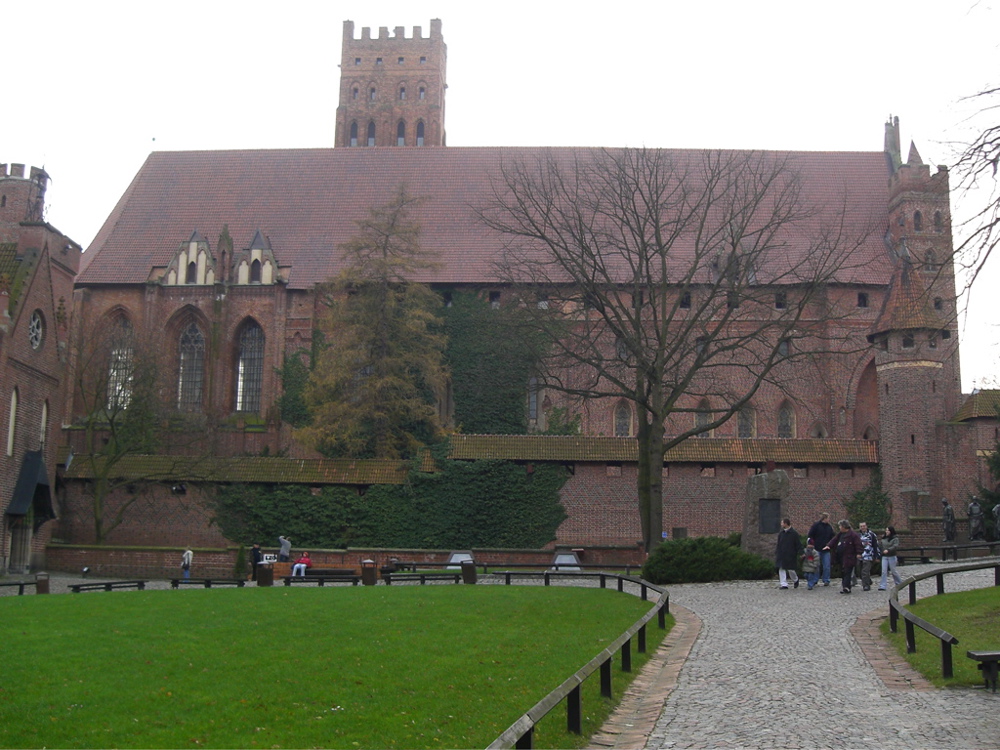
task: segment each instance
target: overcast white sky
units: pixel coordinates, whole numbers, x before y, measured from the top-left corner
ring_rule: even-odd
[[[146,157],[152,150],[319,147],[333,146],[343,19],[373,28],[420,25],[428,35],[431,18],[441,18],[448,51],[447,133],[449,146],[629,146],[881,151],[888,114],[900,116],[904,153],[913,138],[927,164],[949,164],[955,159],[952,143],[969,137],[972,106],[959,100],[1000,81],[999,14],[988,0],[880,0],[825,2],[670,0],[585,4],[514,0],[490,3],[419,0],[355,3],[204,0],[165,3],[54,0],[3,4],[5,111],[0,126],[0,161],[44,166],[51,175],[47,220],[86,247]],[[991,298],[1000,277],[1000,257],[973,291],[968,322],[961,331],[963,388],[994,383],[1000,370],[1000,308]],[[957,220],[967,211],[962,195],[952,195]]]

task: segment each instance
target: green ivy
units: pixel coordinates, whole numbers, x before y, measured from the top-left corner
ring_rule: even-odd
[[[883,490],[881,471],[876,469],[872,474],[869,485],[863,489],[855,492],[850,500],[845,503],[848,518],[856,530],[860,522],[866,522],[869,528],[876,531],[880,534],[892,521],[889,509],[890,499],[887,493]]]
[[[558,465],[526,466],[504,461],[439,461],[440,472],[431,473],[412,472],[408,485],[376,485],[360,496],[353,488],[329,486],[316,491],[301,485],[230,485],[219,487],[214,502],[215,520],[226,537],[236,543],[274,545],[279,534],[292,538],[297,549],[363,547],[459,549],[477,547],[540,548],[554,539],[556,530],[566,516],[558,496],[568,472]]]
[[[302,427],[307,425],[312,421],[312,416],[305,402],[304,393],[309,376],[309,368],[298,354],[285,355],[284,363],[280,373],[283,389],[283,394],[279,400],[279,404],[282,420],[290,424],[294,427]]]
[[[454,292],[451,298],[451,305],[445,309],[445,329],[448,339],[445,357],[451,372],[455,424],[465,434],[525,434],[527,430],[527,384],[537,366],[540,343],[538,336],[528,335],[524,326],[519,325],[517,309],[508,307],[494,308],[478,294]]]

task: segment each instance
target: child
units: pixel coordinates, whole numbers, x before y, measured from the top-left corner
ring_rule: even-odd
[[[812,590],[818,584],[820,569],[820,556],[814,545],[812,538],[807,540],[807,545],[802,557],[803,562],[802,569],[807,578],[808,590]]]

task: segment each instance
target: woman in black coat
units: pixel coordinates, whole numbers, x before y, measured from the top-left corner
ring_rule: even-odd
[[[848,520],[841,520],[838,525],[840,531],[825,549],[835,551],[839,556],[843,573],[841,594],[851,594],[853,572],[857,561],[863,553],[863,546],[860,536],[853,530]]]
[[[799,581],[796,569],[798,560],[802,552],[801,540],[797,532],[791,525],[790,518],[782,518],[781,529],[778,534],[775,557],[779,575],[780,588],[787,589],[789,578],[793,583],[793,587],[798,588]]]

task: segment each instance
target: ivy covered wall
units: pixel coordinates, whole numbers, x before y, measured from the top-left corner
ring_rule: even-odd
[[[557,527],[567,516],[559,500],[559,491],[569,475],[563,467],[550,465],[529,467],[504,461],[442,461],[436,474],[411,472],[409,485],[373,485],[361,496],[353,488],[326,486],[317,490],[303,485],[240,484],[219,486],[214,503],[215,520],[226,537],[237,544],[273,544],[279,534],[291,537],[296,548],[394,547],[463,549],[472,547],[539,548],[554,540]]]

